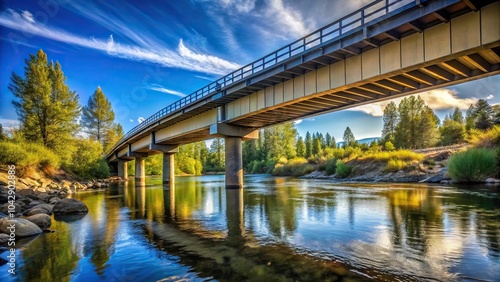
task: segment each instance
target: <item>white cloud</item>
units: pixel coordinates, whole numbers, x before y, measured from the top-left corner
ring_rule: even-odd
[[[27,12],[26,10],[22,12],[21,16],[27,21],[31,23],[35,23],[35,21],[32,14],[28,11]]]
[[[485,98],[488,100],[494,99],[494,95],[490,95]]]
[[[173,95],[180,97],[184,97],[187,96],[186,94],[173,90],[165,88],[160,85],[156,84],[150,84],[152,85],[148,85],[146,88],[151,90],[156,91]]]
[[[436,89],[412,95],[414,96],[420,96],[425,102],[428,106],[434,110],[451,109],[458,108],[464,110],[468,108],[470,104],[474,104],[477,100],[476,98],[462,98],[458,97],[456,92],[452,90],[448,89]],[[375,103],[360,106],[348,109],[348,110],[361,112],[377,117],[383,116],[383,111],[386,105],[393,101],[397,104],[404,98],[397,98],[391,100]]]
[[[297,120],[296,119],[293,123],[296,125],[300,124],[300,122],[301,124],[303,120],[301,119]]]
[[[138,123],[142,123],[145,119],[145,118],[141,116],[139,117],[138,117],[137,121]]]
[[[132,119],[128,120],[132,123],[135,121]]]
[[[307,25],[300,12],[284,5],[282,0],[270,0],[268,4],[269,8],[266,16],[270,19],[274,19],[274,23],[279,26],[278,30],[280,30],[284,33],[293,36],[303,36],[312,31],[312,27],[309,25]]]
[[[121,44],[115,41],[112,35],[106,40],[93,38],[89,38],[73,34],[60,29],[37,23],[30,22],[28,16],[23,16],[24,20],[20,20],[21,14],[9,9],[9,13],[3,12],[0,16],[0,25],[12,29],[17,30],[65,43],[79,46],[108,53],[108,55],[136,61],[145,61],[159,64],[164,66],[184,69],[206,73],[222,75],[239,68],[238,64],[210,55],[197,53],[188,48],[180,38],[177,50],[171,50],[164,47],[159,44],[147,45],[135,45]]]

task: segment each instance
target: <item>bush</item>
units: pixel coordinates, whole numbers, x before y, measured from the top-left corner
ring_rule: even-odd
[[[393,159],[389,160],[386,166],[385,171],[390,172],[395,172],[406,169],[407,168],[409,164],[402,160]]]
[[[488,130],[484,131],[479,130],[475,129],[471,130],[467,139],[469,143],[476,147],[480,147],[495,148],[500,146],[500,125],[495,125],[494,127]]]
[[[337,159],[329,159],[327,162],[326,167],[326,171],[327,175],[330,175],[335,173],[336,171],[336,165]]]
[[[384,149],[387,151],[394,151],[395,149],[395,148],[392,142],[391,141],[387,141],[384,145]]]
[[[352,167],[346,164],[341,160],[337,160],[336,163],[336,176],[340,178],[344,178],[349,176],[352,172]]]
[[[408,150],[398,150],[396,151],[386,152],[388,151],[381,152],[374,152],[368,153],[358,159],[362,160],[372,160],[376,161],[387,162],[390,160],[399,160],[407,162],[420,161],[424,159],[424,155]]]
[[[453,154],[449,159],[447,163],[447,170],[453,180],[457,182],[479,182],[484,180],[489,177],[494,175],[496,170],[496,154],[494,150],[485,148],[473,148],[466,151]]]
[[[68,164],[68,169],[77,175],[84,178],[101,178],[100,176],[105,174],[109,174],[109,166],[106,170],[107,163],[102,160],[102,147],[101,143],[97,141],[87,140],[76,140],[75,144],[77,149],[73,152],[71,164]]]
[[[104,178],[109,177],[110,173],[110,169],[105,159],[101,159],[96,162],[92,164],[90,166],[88,174],[93,177],[96,178]]]
[[[302,158],[296,158],[298,159],[293,159],[284,164],[282,163],[278,163],[272,171],[272,175],[277,176],[302,176],[306,174],[310,173],[314,171],[314,166],[309,164],[308,163],[306,159]]]
[[[21,168],[25,167],[32,166],[42,169],[44,169],[51,166],[57,168],[59,167],[59,157],[54,153],[50,150],[46,148],[42,145],[31,143],[26,143],[22,142],[18,143],[14,143],[7,141],[0,141],[0,163],[13,164],[20,166]]]

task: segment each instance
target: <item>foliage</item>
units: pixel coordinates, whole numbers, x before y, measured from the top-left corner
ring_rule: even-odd
[[[300,135],[298,139],[297,138],[296,149],[297,153],[297,157],[302,158],[306,156],[306,146],[304,142],[302,137]]]
[[[352,172],[352,167],[346,164],[341,160],[337,160],[336,163],[336,176],[339,178],[344,178],[349,176]]]
[[[7,138],[5,134],[4,133],[2,124],[0,124],[0,141],[2,141],[6,139]]]
[[[395,172],[406,169],[408,167],[409,163],[405,161],[398,159],[390,159],[387,163],[386,168],[385,166],[385,171],[390,172]]]
[[[72,162],[66,166],[70,171],[82,177],[87,178],[99,178],[106,177],[109,173],[109,168],[106,169],[107,165],[102,159],[102,144],[97,141],[92,140],[80,139],[76,139],[75,142],[76,149],[72,156]]]
[[[387,151],[394,151],[395,149],[395,148],[392,142],[391,141],[387,141],[386,143],[385,141],[384,148]]]
[[[272,172],[272,175],[277,176],[301,176],[310,173],[314,171],[314,166],[308,164],[307,160],[303,158],[296,158],[284,163],[278,163],[275,167]]]
[[[399,150],[395,151],[388,151],[376,152],[368,153],[359,158],[359,160],[370,160],[383,162],[387,162],[392,159],[396,159],[399,160],[412,162],[415,161],[420,161],[424,159],[424,155],[422,154],[416,153],[410,150]]]
[[[441,145],[445,146],[460,143],[464,141],[466,133],[465,127],[463,124],[456,121],[452,119],[445,119],[442,126],[439,128],[441,136],[440,143]]]
[[[20,168],[27,167],[36,167],[43,169],[50,166],[57,168],[59,167],[59,157],[49,149],[40,144],[30,143],[22,143],[6,140],[4,141],[0,141],[0,163],[11,164],[17,164]]]
[[[337,159],[333,158],[335,159],[330,159],[327,161],[326,168],[326,174],[329,175],[334,174],[336,171],[336,165]]]
[[[114,113],[111,104],[102,91],[100,86],[98,86],[93,95],[89,97],[87,106],[82,108],[81,122],[86,131],[92,139],[99,141],[105,149],[111,141],[108,136],[113,129]]]
[[[493,126],[494,116],[495,114],[493,108],[489,105],[487,101],[482,99],[479,99],[474,105],[473,115],[475,128],[479,129],[484,130],[491,128]]]
[[[486,178],[494,175],[496,171],[496,154],[495,150],[484,148],[473,148],[466,151],[453,154],[448,160],[447,165],[448,172],[453,180],[457,182],[479,182],[485,180]]]
[[[308,131],[306,134],[305,141],[305,145],[306,149],[305,153],[305,157],[308,158],[312,156],[312,147],[313,145],[310,133]]]
[[[350,128],[348,127],[347,127],[344,132],[343,139],[343,147],[345,148],[351,146],[355,144],[356,140]]]
[[[394,139],[397,123],[398,125],[398,118],[399,120],[396,104],[392,101],[384,108],[383,121],[382,140],[388,141]]]
[[[25,138],[29,142],[40,143],[49,148],[54,149],[70,140],[79,127],[76,121],[80,113],[80,107],[78,104],[78,95],[65,84],[66,79],[58,62],[49,64],[45,53],[40,49],[36,55],[30,55],[29,59],[25,61],[24,78],[12,72],[11,81],[8,88],[13,93],[16,98],[13,104],[21,122],[21,130]]]
[[[500,146],[500,125],[494,125],[491,129],[484,131],[473,129],[470,131],[467,140],[469,143],[476,147],[481,147],[494,148]]]

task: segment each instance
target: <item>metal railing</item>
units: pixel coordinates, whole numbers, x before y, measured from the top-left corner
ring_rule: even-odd
[[[166,116],[199,100],[217,93],[221,91],[221,89],[243,80],[272,67],[286,60],[306,52],[319,45],[339,39],[354,29],[365,25],[379,17],[388,14],[396,9],[412,2],[416,5],[425,0],[377,0],[345,16],[273,52],[224,76],[187,96],[182,98],[166,107],[149,117],[126,133],[115,145],[108,154],[112,153],[115,149],[132,136]]]

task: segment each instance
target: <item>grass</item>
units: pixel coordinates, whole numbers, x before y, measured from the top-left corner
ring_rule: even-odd
[[[391,160],[397,160],[405,162],[419,162],[424,159],[424,155],[408,150],[398,150],[396,151],[369,152],[365,155],[358,158],[358,160],[365,161],[373,160],[374,161],[384,162],[388,163]]]
[[[471,130],[468,136],[467,141],[475,147],[495,148],[500,146],[500,125],[496,125],[490,129],[485,131],[475,130]]]
[[[307,160],[303,158],[296,158],[289,161],[285,163],[278,163],[274,168],[271,174],[275,176],[301,176],[313,172],[316,168],[310,164],[309,165]]]
[[[454,181],[466,183],[479,182],[483,181],[487,178],[495,174],[497,165],[496,162],[496,154],[495,150],[486,148],[473,148],[466,151],[453,154],[448,160],[447,165],[448,172]]]
[[[406,161],[395,159],[390,159],[387,163],[386,168],[385,166],[385,171],[390,172],[398,172],[398,171],[406,169],[411,163],[410,163]]]
[[[0,141],[0,163],[14,164],[23,167],[32,166],[36,166],[42,168],[42,169],[48,166],[57,167],[59,166],[59,157],[55,153],[41,145],[32,143],[15,143],[7,141]]]

